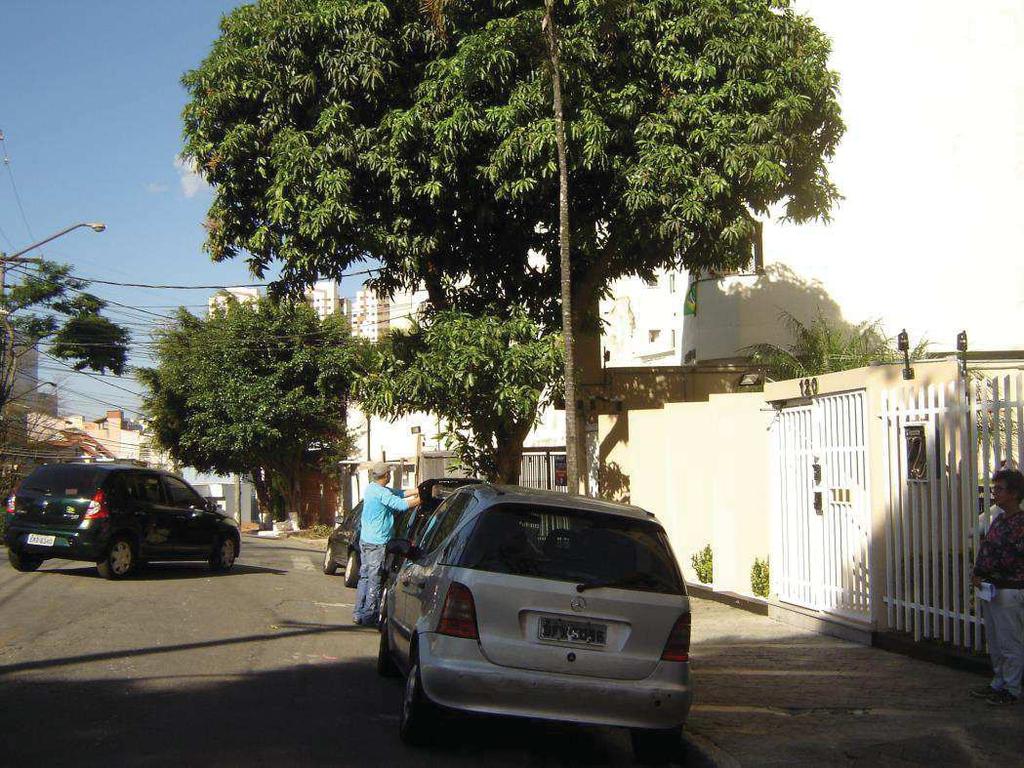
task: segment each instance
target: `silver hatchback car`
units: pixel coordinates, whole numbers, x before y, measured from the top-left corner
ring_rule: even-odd
[[[651,514],[636,507],[510,486],[475,485],[459,490],[436,510],[417,543],[398,538],[388,544],[388,552],[404,558],[389,582],[383,602],[378,670],[383,675],[407,675],[399,735],[406,743],[422,743],[432,736],[438,711],[445,709],[631,728],[635,754],[642,760],[661,760],[677,749],[691,702],[689,655],[691,614],[685,586],[664,530]]]

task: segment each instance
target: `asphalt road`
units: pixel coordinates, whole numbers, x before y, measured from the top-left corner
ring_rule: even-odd
[[[351,624],[354,591],[320,572],[321,549],[296,539],[266,540],[245,537],[239,562],[228,574],[211,574],[204,564],[152,564],[131,581],[105,582],[90,564],[53,560],[31,575],[13,571],[0,551],[0,765],[140,765],[311,766],[315,765],[490,766],[632,765],[629,735],[620,729],[566,726],[492,718],[457,719],[448,723],[436,746],[418,751],[402,746],[397,736],[402,683],[376,676],[377,633]],[[705,764],[704,753],[691,746],[689,765]]]

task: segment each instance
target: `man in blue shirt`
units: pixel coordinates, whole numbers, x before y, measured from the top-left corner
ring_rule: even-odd
[[[417,490],[404,491],[387,487],[391,471],[390,467],[381,461],[370,466],[370,482],[364,496],[360,524],[360,576],[357,588],[357,600],[352,618],[357,625],[377,627],[381,589],[381,567],[385,554],[385,546],[391,538],[395,513],[404,511],[420,503]]]

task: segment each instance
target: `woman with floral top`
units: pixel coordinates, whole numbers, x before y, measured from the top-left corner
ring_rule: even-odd
[[[994,519],[980,547],[974,569],[974,585],[979,586],[983,581],[993,585],[995,593],[991,600],[984,602],[984,618],[994,676],[990,686],[971,693],[985,698],[993,705],[1015,704],[1021,697],[1022,673],[1024,669],[1024,512],[1019,507],[1024,494],[1024,475],[1017,470],[1005,469],[996,472],[992,479],[992,499],[1003,513]]]

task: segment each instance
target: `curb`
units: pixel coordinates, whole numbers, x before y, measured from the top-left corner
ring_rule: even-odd
[[[328,540],[327,538],[319,539],[313,539],[302,537],[294,536],[292,532],[282,532],[277,536],[259,536],[257,531],[243,533],[243,537],[263,541],[289,541],[290,543],[304,545],[311,549],[323,550]]]
[[[894,632],[876,632],[872,633],[872,647],[962,671],[988,676],[992,675],[992,668],[988,656],[968,653],[954,648],[926,641],[915,642],[910,635]]]
[[[704,585],[687,582],[686,587],[689,596],[709,600],[762,616],[769,616],[769,604],[762,599],[725,591],[716,591]]]

